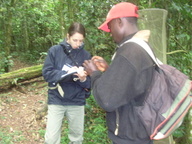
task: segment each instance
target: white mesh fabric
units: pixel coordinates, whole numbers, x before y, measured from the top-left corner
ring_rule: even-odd
[[[139,10],[139,14],[138,25],[141,31],[142,30],[147,29],[151,31],[151,35],[149,39],[149,43],[153,50],[156,56],[157,57],[164,63],[166,63],[167,59],[166,58],[166,51],[167,47],[166,42],[166,25],[167,11],[163,9],[151,8],[153,9],[149,9]]]

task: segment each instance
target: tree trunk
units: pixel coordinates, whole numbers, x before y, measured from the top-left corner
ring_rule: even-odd
[[[64,1],[63,0],[59,0],[58,13],[59,16],[58,19],[60,26],[61,37],[62,39],[65,38],[66,31],[67,31],[64,26],[65,25],[64,21],[65,23],[64,16],[64,12],[63,14],[64,6]]]
[[[0,91],[2,91],[10,88],[17,85],[21,82],[42,76],[42,65],[35,65],[37,66],[33,66],[25,68],[24,68],[11,72],[3,74],[0,75]]]
[[[29,41],[28,26],[28,18],[26,14],[23,15],[23,19],[24,19],[22,23],[23,23],[23,45],[24,43],[23,51],[25,51],[29,50]],[[23,7],[26,9],[28,9],[28,7],[26,6]]]
[[[5,23],[4,21],[5,35],[6,39],[5,40],[5,56],[8,61],[9,59],[10,51],[12,43],[11,44],[12,38],[12,16],[14,8],[16,1],[17,0],[11,0],[11,1],[7,3],[6,7],[7,9],[7,13],[5,15]],[[4,68],[5,72],[9,72],[9,61],[5,62]]]

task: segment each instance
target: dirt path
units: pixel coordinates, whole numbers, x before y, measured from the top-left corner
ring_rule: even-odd
[[[36,112],[43,107],[46,102],[46,96],[47,90],[45,86],[44,87],[40,87],[41,85],[45,83],[42,78],[37,79],[40,82],[34,82],[27,85],[22,85],[22,86],[18,88],[14,88],[6,92],[0,93],[0,143],[3,144],[39,144],[43,143],[43,136],[45,128],[45,117],[44,117],[40,120],[36,120]]]

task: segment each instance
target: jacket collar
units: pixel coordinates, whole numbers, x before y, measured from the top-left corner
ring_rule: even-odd
[[[117,46],[116,51],[123,45],[125,43],[132,38],[138,38],[143,40],[147,42],[148,42],[148,41],[150,34],[150,30],[142,30],[140,31],[139,31],[126,37],[123,41],[122,39],[122,43],[121,41]],[[112,55],[112,60],[115,58],[116,54],[117,53],[115,52],[113,56]]]
[[[132,38],[136,33],[132,33],[134,34],[131,34],[126,37],[119,43],[118,44],[117,46],[119,47],[121,45],[126,41]]]
[[[63,41],[64,42],[59,43],[63,45],[64,45],[67,50],[67,51],[72,52],[73,51],[77,51],[81,49],[83,49],[84,45],[84,43],[78,48],[77,49],[73,49],[69,43],[68,44],[65,38]]]
[[[148,42],[150,34],[150,30],[142,30],[140,31],[139,31],[126,37],[126,38],[122,40],[123,41],[119,43],[117,49],[121,47],[124,43],[132,38],[138,38],[143,40],[147,42]]]

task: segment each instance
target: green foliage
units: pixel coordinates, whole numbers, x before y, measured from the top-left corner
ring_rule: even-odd
[[[185,132],[185,130],[184,132],[185,128],[182,124],[182,126],[177,129],[179,130],[176,130],[173,134],[174,137],[176,138],[180,138],[184,136]]]
[[[37,62],[39,64],[40,64],[44,63],[45,57],[47,56],[47,52],[42,52],[40,53],[40,57]]]
[[[86,49],[92,53],[92,55],[99,55],[105,57],[105,58],[112,55],[114,51],[115,47],[113,41],[109,35],[109,33],[104,32],[100,30],[98,30],[98,28],[104,21],[106,17],[108,11],[112,5],[113,3],[117,3],[117,1],[103,1],[99,0],[101,1],[90,1],[86,3],[86,1],[81,1],[81,3],[79,5],[79,12],[76,14],[79,20],[79,21],[83,23],[85,27],[87,32],[86,41]],[[96,12],[98,11],[98,8],[100,12]]]
[[[41,52],[37,50],[37,51],[35,50],[31,51],[33,50],[28,50],[24,53],[25,52],[16,52],[12,53],[13,57],[19,59],[17,60],[23,61],[28,64],[37,64],[35,65],[41,64],[43,63],[45,58],[47,54],[47,52]]]
[[[5,129],[0,128],[0,143],[3,144],[12,144],[17,143],[25,139],[23,136],[19,136],[21,135],[21,131],[15,131],[11,133],[8,134]]]
[[[191,66],[192,62],[192,49],[191,51],[184,53],[177,53],[173,54],[168,57],[169,64],[175,67],[184,73],[189,76],[190,79],[192,79],[192,64]]]
[[[74,1],[68,0],[64,1],[60,0],[56,0],[52,1],[48,0],[43,0],[39,1],[35,0],[25,0],[19,1],[3,0],[0,4],[0,49],[1,50],[0,55],[1,59],[0,64],[0,74],[5,72],[5,67],[10,67],[13,65],[12,56],[21,58],[22,61],[33,63],[43,63],[44,58],[47,51],[51,46],[59,43],[65,37],[67,28],[73,21],[77,21],[83,23],[86,29],[87,34],[85,42],[85,49],[89,51],[93,55],[103,56],[109,63],[111,58],[111,57],[115,50],[115,45],[109,34],[97,29],[104,21],[108,11],[112,5],[122,1],[120,0],[88,0]],[[139,5],[139,9],[152,8],[162,8],[168,10],[167,27],[167,41],[168,63],[182,71],[192,79],[192,50],[191,46],[192,38],[191,40],[192,30],[191,24],[192,14],[192,7],[191,0],[149,0],[138,0],[140,1],[131,0],[129,1]],[[97,143],[105,143],[104,140],[108,141],[105,134],[104,136],[100,133],[105,133],[106,129],[104,119],[104,112],[99,108],[97,106],[92,98],[89,98],[86,108],[87,114],[86,112],[85,140],[88,139]],[[7,37],[4,36],[8,33],[7,26],[11,26],[11,40],[9,44],[6,43]],[[102,135],[103,139],[94,134],[92,136],[90,130]],[[10,48],[10,54],[7,48],[8,45]],[[182,128],[178,133],[183,132]],[[11,20],[9,25],[7,20]],[[178,134],[176,136],[180,137],[182,135]],[[14,4],[10,2],[15,2]]]
[[[191,72],[192,70],[191,64],[192,58],[191,60],[192,52],[192,43],[191,45],[192,40],[191,38],[192,32],[192,28],[190,24],[191,23],[192,13],[192,5],[190,5],[190,1],[188,0],[182,0],[184,1],[176,0],[171,1],[167,0],[153,0],[149,1],[144,0],[140,1],[139,0],[140,5],[140,9],[151,8],[162,8],[167,10],[168,11],[167,24],[167,42],[168,64],[172,65],[177,68],[183,72],[191,78],[192,74]]]
[[[182,1],[176,2],[170,3],[169,15],[168,24],[169,36],[168,39],[169,40],[168,47],[168,51],[179,50],[177,49],[189,51],[192,50],[191,47],[191,31],[192,29],[190,25],[190,20],[192,17],[192,6],[191,6],[185,2],[187,1],[181,2]]]
[[[28,1],[24,0],[25,1],[16,1],[15,6],[16,7],[12,7],[13,16],[12,17],[12,42],[11,51],[16,52],[23,57],[25,61],[36,62],[41,56],[38,54],[42,52],[47,52],[48,48],[55,44],[59,43],[63,37],[61,30],[61,27],[66,35],[67,27],[74,21],[78,21],[84,24],[86,28],[87,34],[86,42],[85,48],[93,54],[91,55],[99,55],[105,57],[109,62],[115,48],[116,47],[108,33],[98,30],[98,26],[100,26],[105,19],[107,13],[113,4],[120,2],[120,0],[108,0],[104,1],[100,0],[96,1],[85,0],[81,1],[72,1],[68,0],[63,2],[58,0],[54,1],[42,0],[44,1],[38,1],[32,0]],[[151,0],[149,1],[143,0],[137,2],[139,9],[150,8],[162,8],[167,9],[169,13],[167,23],[168,21],[168,53],[177,50],[185,50],[189,51],[191,48],[191,27],[189,24],[192,17],[192,11],[191,6],[188,0],[181,1],[179,0],[170,1],[168,0]],[[7,9],[11,1],[3,1],[1,9],[0,17],[2,20],[6,17]],[[2,51],[5,44],[3,35],[5,34],[5,31],[1,31],[0,34],[0,48]],[[0,23],[1,27],[3,27],[5,23]],[[65,20],[61,23],[61,17]],[[135,3],[134,0],[129,2]],[[185,23],[181,22],[185,21]]]
[[[8,144],[12,144],[14,143],[10,141],[12,141],[12,136],[11,135],[7,135],[7,133],[3,133],[5,132],[1,129],[0,130],[0,143]]]
[[[105,113],[96,103],[92,95],[87,99],[87,103],[85,107],[85,116],[84,133],[84,138],[83,143],[88,144],[110,144],[111,142],[108,137],[107,132],[107,130],[105,118]],[[69,141],[67,134],[68,136],[68,123],[65,119],[64,121],[62,131],[61,143],[68,143]]]
[[[0,74],[4,73],[5,71],[5,67],[12,67],[13,65],[14,64],[12,58],[11,60],[12,56],[7,56],[6,58],[5,52],[0,52],[1,61],[0,62]]]
[[[176,67],[182,71],[189,76],[191,76],[191,72],[190,74],[191,68],[191,58],[192,54],[191,43],[191,31],[190,20],[192,17],[192,10],[190,5],[185,1],[183,2],[179,1],[175,1],[175,2],[170,3],[169,15],[168,24],[169,35],[168,40],[168,50],[169,52],[179,50],[183,50],[184,52],[174,54],[169,56],[170,64]],[[185,23],[182,22],[185,21]]]
[[[191,118],[192,116],[190,112],[186,115],[186,116],[184,120],[182,125],[175,131],[174,131],[173,135],[174,139],[176,142],[176,144],[191,144],[192,140],[192,136],[190,135],[191,131],[191,125],[192,127],[191,122]]]
[[[46,131],[44,130],[46,129],[40,129],[39,131],[39,135],[42,137],[44,137]]]
[[[109,144],[110,142],[107,135],[107,130],[105,117],[105,113],[96,103],[92,95],[87,99],[87,103],[85,111],[86,111],[85,120],[85,124],[84,139],[84,143],[89,144],[93,144],[91,143],[98,144]]]

